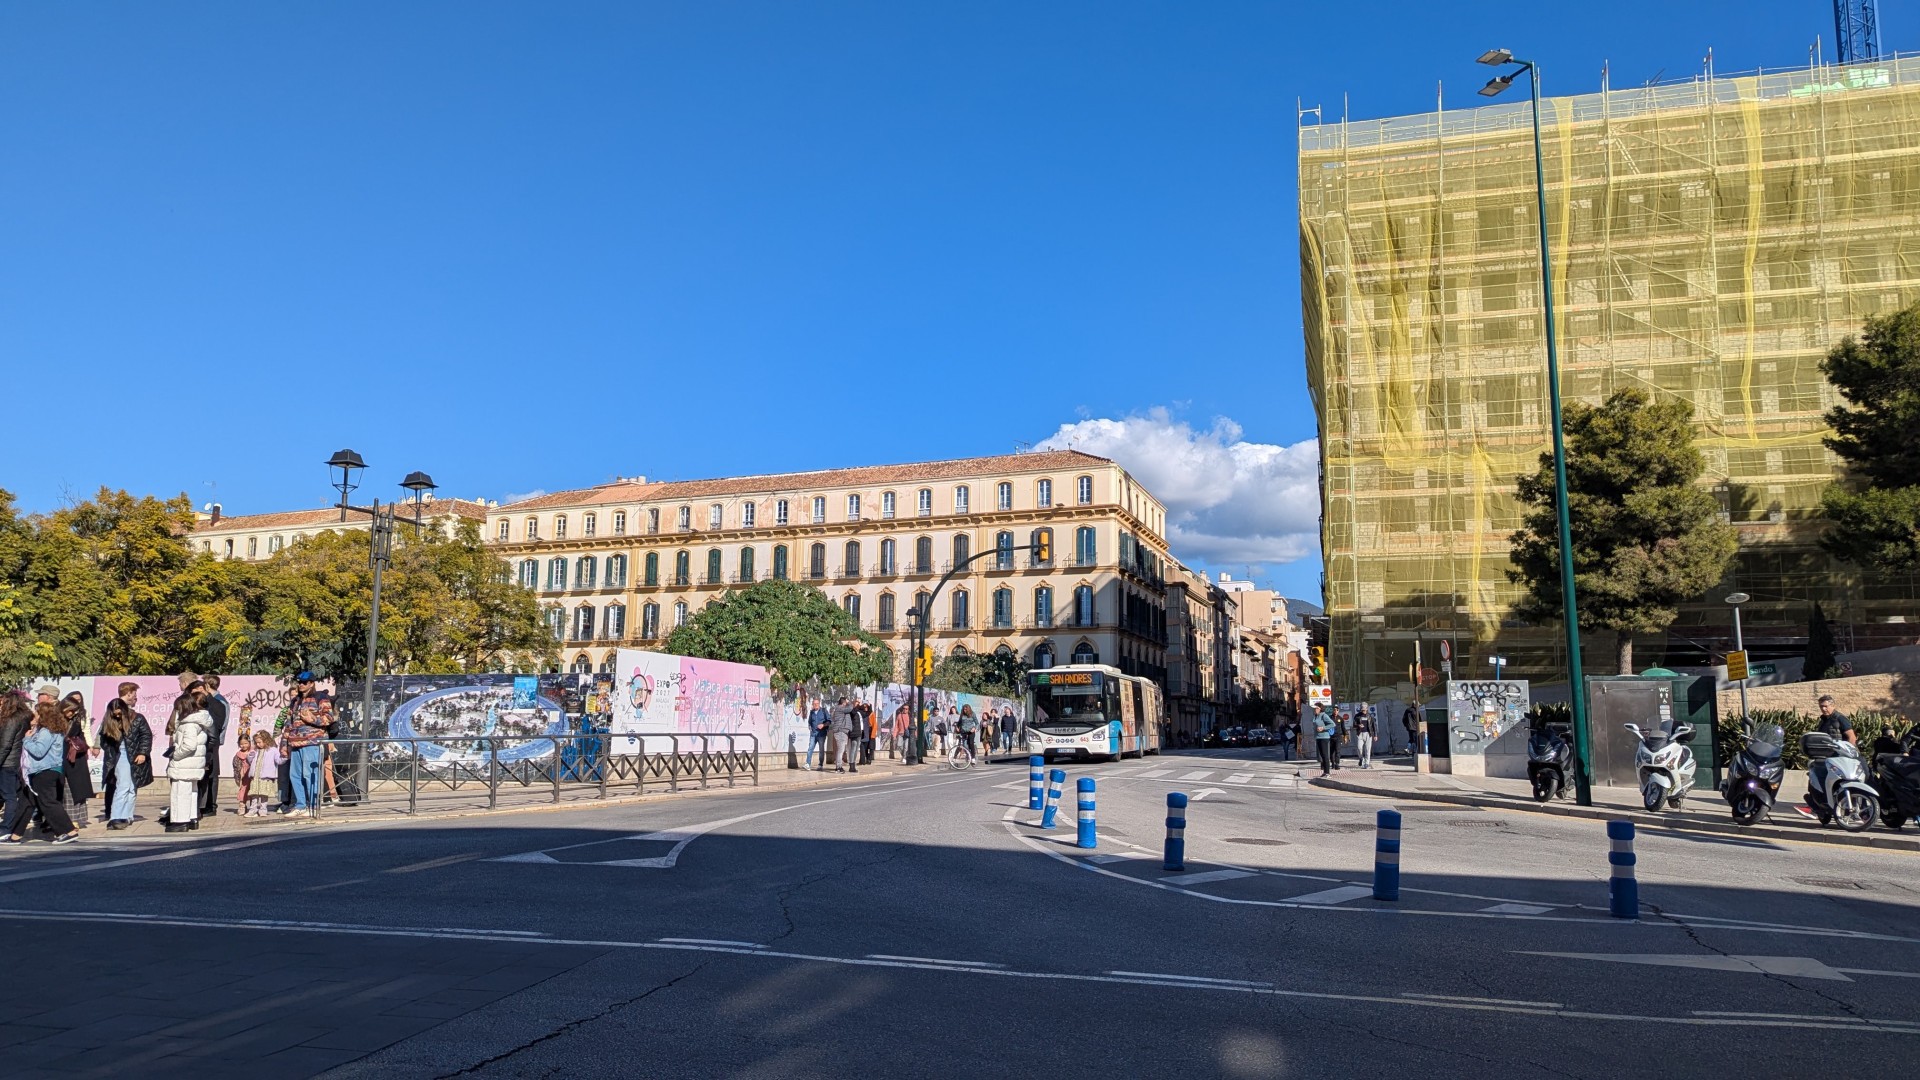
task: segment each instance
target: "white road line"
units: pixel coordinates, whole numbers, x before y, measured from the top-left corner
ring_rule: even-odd
[[[1178,779],[1183,780],[1202,780],[1211,776],[1215,770],[1208,769],[1206,770],[1197,770],[1188,772],[1181,775]]]
[[[1288,898],[1286,902],[1295,904],[1316,905],[1333,905],[1371,895],[1372,889],[1366,886],[1349,885]]]
[[[1553,910],[1552,906],[1535,905],[1519,903],[1501,903],[1479,910],[1489,913],[1540,914]]]
[[[1482,997],[1425,994],[1421,993],[1403,992],[1401,997],[1437,1001],[1476,1002],[1494,1004],[1523,1006],[1553,1009],[1564,1009],[1564,1004],[1544,1002],[1533,1002],[1509,999],[1498,999]]]
[[[1189,875],[1184,873],[1166,878],[1167,882],[1181,887],[1254,876],[1251,872],[1239,870],[1221,870]]]
[[[1138,773],[1135,778],[1144,779],[1155,779],[1169,775],[1172,770],[1168,769],[1154,769],[1154,770]]]
[[[1834,970],[1847,974],[1915,978],[1920,978],[1920,972],[1909,972],[1869,969],[1835,968]]]
[[[1269,779],[1266,786],[1273,787],[1298,786],[1300,780],[1296,777],[1284,778]]]
[[[464,854],[448,856],[387,869],[383,873],[394,874],[411,873],[453,865],[463,862],[481,858],[484,852],[474,852]]]
[[[768,947],[762,944],[729,940],[725,939],[704,939],[692,938],[664,937],[656,940],[667,943],[728,946],[753,949],[762,949]]]
[[[926,964],[951,965],[966,968],[986,968],[991,969],[1004,968],[1006,965],[990,962],[957,960],[885,954],[867,954],[867,958],[871,959],[897,961]]]
[[[152,862],[189,858],[203,854],[258,846],[290,839],[299,834],[288,833],[283,835],[265,836],[231,843],[199,846],[171,850],[154,854],[83,865],[68,865],[46,869],[22,871],[0,875],[0,883],[76,874]]]
[[[1241,773],[1229,775],[1225,782],[1232,784],[1245,784],[1249,783],[1254,779],[1252,774]]]
[[[371,879],[363,877],[303,888],[303,892],[312,892],[323,891],[345,886],[364,883]]]
[[[1087,857],[1087,861],[1103,865],[1119,861],[1148,859],[1154,857],[1145,852],[1127,851],[1123,852],[1098,854]]]
[[[1112,970],[1105,973],[1113,976],[1174,980],[1185,982],[1226,986],[1259,987],[1272,987],[1272,982],[1223,979],[1197,976]]]

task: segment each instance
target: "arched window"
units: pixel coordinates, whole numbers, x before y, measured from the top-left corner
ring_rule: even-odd
[[[774,546],[772,557],[772,572],[774,580],[787,580],[789,576],[789,567],[788,548],[784,544]]]
[[[862,502],[860,494],[854,493],[846,496],[846,521],[857,521],[861,519]]]
[[[587,653],[581,653],[574,660],[569,670],[575,674],[590,674],[592,670],[592,662]]]
[[[818,579],[826,577],[826,548],[824,543],[816,542],[809,547],[809,563],[808,576],[813,579]]]
[[[992,597],[992,609],[993,627],[998,628],[1011,628],[1013,624],[1013,593],[1010,588],[1002,587],[994,590]]]
[[[602,674],[611,674],[615,669],[617,665],[617,653],[610,653],[603,660],[596,670]]]
[[[706,584],[719,584],[723,582],[722,555],[720,549],[714,548],[708,551],[706,563]]]
[[[1083,526],[1076,529],[1075,536],[1075,566],[1093,566],[1098,564],[1097,554],[1096,531],[1092,526]]]
[[[756,524],[757,511],[756,504],[749,502],[742,504],[740,514],[740,523],[742,528],[753,528]]]
[[[535,517],[529,517],[525,519],[524,528],[524,539],[529,540],[537,540],[539,535],[538,524],[538,519]]]
[[[915,551],[914,572],[918,574],[929,574],[933,572],[933,543],[930,537],[921,536],[915,540]]]
[[[675,602],[674,611],[674,624],[676,628],[687,625],[690,617],[690,610],[688,604],[683,601]]]
[[[1071,658],[1073,664],[1097,664],[1099,660],[1098,653],[1090,643],[1083,640],[1077,644]]]
[[[539,569],[537,560],[529,558],[524,560],[519,564],[518,583],[523,587],[530,589],[538,588]]]
[[[709,505],[708,528],[712,530],[720,529],[723,525],[724,517],[724,506],[720,503],[714,503]]]
[[[812,499],[811,512],[811,520],[813,524],[824,524],[826,519],[826,500],[824,496],[816,496]]]
[[[592,640],[596,628],[595,619],[595,610],[591,604],[582,604],[576,611],[576,617],[574,629],[574,639],[579,640]]]
[[[882,518],[891,519],[896,516],[897,506],[896,494],[892,491],[882,492]]]
[[[970,488],[966,485],[957,485],[954,490],[953,498],[954,514],[965,514],[970,513]]]
[[[785,526],[789,524],[789,502],[785,499],[780,499],[775,501],[775,524],[779,526]]]
[[[970,623],[969,592],[963,588],[955,591],[951,598],[950,611],[952,629],[964,629],[969,627]]]
[[[1051,587],[1043,585],[1034,589],[1033,600],[1034,622],[1037,627],[1045,628],[1053,626],[1053,591]]]
[[[853,619],[856,625],[860,623],[861,613],[861,597],[856,593],[847,593],[842,600],[842,607]]]
[[[755,553],[753,548],[749,546],[740,549],[738,564],[738,580],[742,583],[749,583],[754,580],[755,568]]]
[[[953,539],[952,546],[953,566],[957,568],[970,557],[970,538],[965,534],[956,534]]]
[[[964,645],[956,644],[950,651],[950,655],[954,657],[965,657],[970,655],[969,651]]]
[[[1049,668],[1055,665],[1055,654],[1051,642],[1043,641],[1034,648],[1032,668],[1041,669]]]
[[[626,610],[625,605],[616,603],[608,606],[605,610],[602,638],[613,640],[622,640],[625,636],[625,620]]]
[[[582,534],[584,538],[591,538],[596,535],[597,521],[597,515],[593,513],[586,513],[583,518],[583,524]]]
[[[563,540],[567,538],[568,532],[566,515],[562,514],[555,517],[554,522],[554,538],[557,540]]]
[[[649,602],[643,605],[640,637],[644,640],[651,640],[659,637],[659,623],[660,609],[658,603]]]
[[[921,488],[917,493],[917,511],[920,516],[932,515],[933,495],[931,488]]]
[[[690,585],[690,553],[684,549],[675,553],[674,584],[680,586]]]
[[[644,559],[644,585],[651,587],[659,585],[659,556],[657,552],[646,552]]]
[[[275,554],[284,549],[284,540],[281,535],[275,534],[269,538],[269,554]]]
[[[1013,507],[1013,484],[1004,481],[997,484],[996,489],[996,508],[1001,511],[1010,511]]]
[[[891,576],[897,572],[897,546],[895,540],[889,538],[881,540],[879,559],[879,573],[885,576]]]
[[[889,632],[895,630],[896,610],[896,599],[891,592],[881,594],[878,601],[878,622],[877,629],[882,632]]]
[[[555,557],[550,559],[548,564],[547,591],[561,591],[566,588],[567,580],[567,560],[563,557]]]
[[[1015,655],[1012,649],[1006,644],[1003,644],[994,649],[994,656],[1001,658],[1011,658]]]
[[[1094,592],[1092,586],[1084,584],[1076,587],[1074,594],[1074,624],[1078,626],[1092,626],[1096,624],[1096,614]]]
[[[1001,570],[1011,570],[1015,567],[1014,554],[1014,534],[1010,531],[1000,531],[995,538],[995,568]]]
[[[616,511],[613,517],[613,531],[614,535],[625,535],[627,523],[627,515],[625,511]]]
[[[606,574],[606,584],[610,587],[625,587],[627,574],[627,556],[623,554],[617,554],[607,557]]]
[[[1075,484],[1076,492],[1076,500],[1079,505],[1090,505],[1093,501],[1093,477],[1084,475],[1076,478]]]
[[[591,589],[595,587],[597,574],[597,561],[594,556],[589,555],[580,557],[576,560],[575,571],[575,589]]]
[[[258,556],[258,537],[248,537],[247,542],[247,558],[252,559]]]
[[[681,505],[676,512],[676,521],[677,529],[681,531],[687,531],[691,529],[691,506]]]
[[[497,540],[501,542],[506,542],[510,540],[511,528],[511,522],[503,518],[498,524],[497,536]]]
[[[658,508],[649,508],[647,511],[647,533],[654,534],[659,531],[660,523],[660,512]]]
[[[858,577],[860,573],[861,559],[861,545],[859,541],[851,540],[844,544],[843,577]]]
[[[1047,478],[1041,478],[1036,483],[1036,507],[1041,508],[1049,508],[1053,505],[1052,492],[1052,480]]]
[[[1030,566],[1051,566],[1053,561],[1052,544],[1052,529],[1045,527],[1033,529],[1030,535]],[[1047,552],[1044,560],[1039,556],[1043,546]]]

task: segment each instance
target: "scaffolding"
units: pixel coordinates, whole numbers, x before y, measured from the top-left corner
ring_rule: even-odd
[[[1742,542],[1728,585],[1752,593],[1746,634],[1750,647],[1797,655],[1813,600],[1837,621],[1843,648],[1907,642],[1920,629],[1915,581],[1864,579],[1818,550],[1820,496],[1839,466],[1822,444],[1824,410],[1837,401],[1818,367],[1826,351],[1870,316],[1894,311],[1920,297],[1920,57],[1887,57],[1871,63],[1722,76],[1542,101],[1543,150],[1564,398],[1593,403],[1628,385],[1690,402],[1710,487]],[[1404,691],[1416,652],[1433,668],[1439,639],[1449,640],[1458,676],[1478,676],[1492,654],[1507,657],[1510,676],[1565,681],[1558,632],[1517,622],[1510,613],[1520,589],[1507,580],[1509,537],[1522,518],[1513,481],[1536,468],[1549,443],[1531,116],[1525,102],[1370,121],[1304,122],[1299,131],[1302,300],[1309,387],[1318,413],[1324,479],[1322,523],[1331,666],[1344,701]],[[1642,657],[1702,665],[1726,647],[1725,606],[1705,600],[1687,607],[1666,640],[1642,640]]]

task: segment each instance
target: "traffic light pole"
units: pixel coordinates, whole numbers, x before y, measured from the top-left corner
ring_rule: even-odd
[[[934,601],[949,582],[980,560],[1025,549],[1035,561],[1047,562],[1051,560],[1051,537],[1050,533],[1040,541],[1015,548],[990,548],[955,564],[936,584],[923,603],[909,610],[917,626],[911,641],[917,640],[913,647],[913,683],[914,735],[905,764],[923,764],[928,750],[924,687],[925,677],[931,674],[930,668],[923,673],[921,658],[926,649]]]

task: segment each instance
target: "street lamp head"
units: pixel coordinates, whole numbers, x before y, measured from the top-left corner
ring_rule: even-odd
[[[332,485],[341,490],[343,502],[347,493],[357,486],[354,482],[354,472],[367,468],[364,460],[352,449],[342,449],[335,452],[327,463],[337,476]]]
[[[1750,595],[1743,592],[1734,592],[1725,597],[1725,602],[1731,605],[1737,606],[1747,602],[1751,599]]]
[[[1482,96],[1489,97],[1495,97],[1509,88],[1514,80],[1510,74],[1493,78],[1477,92]]]
[[[428,475],[420,471],[415,471],[408,474],[401,483],[402,487],[414,492],[417,499],[424,492],[435,490],[437,486]]]
[[[1500,66],[1513,62],[1513,55],[1509,49],[1491,49],[1478,57],[1477,62],[1481,64],[1492,66]]]

